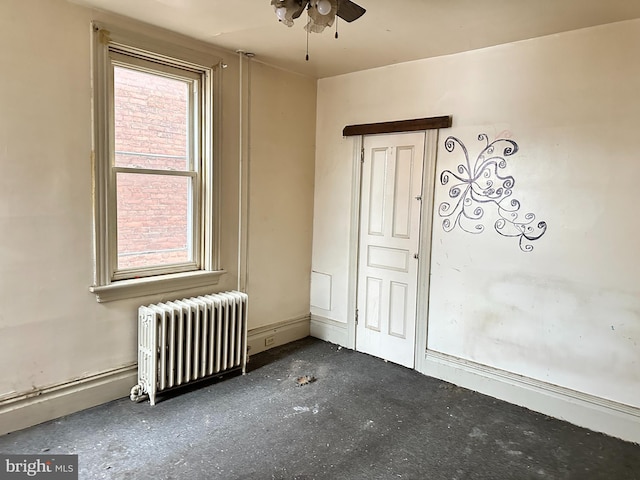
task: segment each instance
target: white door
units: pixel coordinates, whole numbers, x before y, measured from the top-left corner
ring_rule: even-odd
[[[357,301],[356,350],[364,352],[413,369],[416,329],[416,306],[422,187],[422,179],[425,137],[424,132],[364,137],[362,175]]]

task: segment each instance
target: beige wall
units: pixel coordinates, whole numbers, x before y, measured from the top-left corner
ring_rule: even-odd
[[[445,137],[452,134],[464,141],[472,155],[479,151],[478,133],[486,133],[492,140],[504,132],[519,144],[521,150],[508,160],[507,171],[517,179],[513,196],[522,202],[521,215],[532,211],[549,225],[547,234],[535,243],[531,253],[519,251],[516,240],[498,236],[488,213],[485,233],[444,232],[437,212],[434,219],[428,334],[428,349],[461,359],[633,407],[640,407],[640,375],[638,349],[640,342],[640,293],[637,279],[640,263],[636,245],[640,227],[636,210],[640,194],[633,182],[639,177],[640,77],[640,19],[438,58],[424,60],[319,80],[318,100],[313,270],[332,276],[331,310],[312,307],[312,314],[333,329],[347,321],[353,139],[340,136],[344,125],[453,114],[453,127],[440,132],[436,173],[455,169],[462,159],[459,148],[450,154],[442,147]],[[448,200],[448,187],[435,185],[435,207]]]
[[[141,304],[236,287],[238,247],[239,63],[236,53],[212,50],[230,65],[222,72],[222,222],[221,267],[228,271],[216,287],[100,304],[88,290],[93,281],[91,175],[91,105],[90,20],[110,18],[60,0],[5,0],[0,3],[0,112],[0,285],[0,414],[3,431],[30,421],[28,412],[20,410],[22,394],[39,393],[43,387],[62,385],[107,371],[107,386],[101,385],[93,404],[123,395],[122,387],[108,387],[108,372],[136,362],[136,307]],[[249,197],[256,204],[250,224],[250,289],[257,302],[250,302],[249,329],[308,314],[313,162],[314,101],[315,82],[261,65],[253,70],[252,112],[257,120],[250,122],[253,166]],[[274,108],[273,99],[290,95],[305,108],[281,108],[277,116],[295,140],[285,149],[266,148],[275,137],[266,109]],[[164,39],[195,48],[212,48],[166,32]],[[55,407],[45,408],[37,419],[52,418],[66,410]],[[65,399],[71,410],[87,404]],[[141,34],[148,29],[135,26]]]
[[[257,327],[309,315],[309,283],[311,267],[311,254],[314,174],[316,81],[310,78],[291,74],[253,61],[251,66],[249,180],[250,186],[247,291],[250,296],[253,325]]]

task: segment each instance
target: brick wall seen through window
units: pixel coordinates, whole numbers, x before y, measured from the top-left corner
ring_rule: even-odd
[[[162,76],[116,66],[114,70],[114,99],[115,165],[121,167],[167,170],[190,170],[188,147],[189,89],[187,82]],[[191,183],[190,177],[117,172],[117,239],[118,269],[135,268],[186,262],[191,261],[190,230],[190,207],[189,203]]]

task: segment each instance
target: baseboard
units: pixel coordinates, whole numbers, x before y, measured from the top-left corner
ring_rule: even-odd
[[[120,398],[128,396],[131,388],[137,383],[137,364],[127,366],[107,371],[72,381],[13,396],[9,398],[0,399],[0,435],[12,432]],[[248,331],[248,342],[252,354],[309,336],[309,314],[301,317]],[[273,342],[267,347],[265,340],[272,336]]]
[[[631,442],[640,443],[640,408],[634,407],[519,375],[430,350],[426,354],[420,369],[421,373],[515,404],[546,415],[564,420],[579,426],[583,427]]]
[[[0,399],[0,436],[120,398],[127,397],[131,389],[137,382],[137,363],[127,366],[103,372],[69,382],[15,395],[9,398]],[[252,354],[309,336],[309,314],[305,316],[248,331],[248,342]],[[266,347],[265,339],[273,337],[273,343]]]
[[[348,345],[348,335],[347,324],[316,315],[311,315],[310,328],[310,336],[345,347]]]
[[[123,397],[128,396],[131,388],[137,381],[137,365],[129,365],[69,382],[48,387],[0,400],[0,435],[15,431]]]
[[[304,338],[308,337],[310,333],[310,317],[308,314],[303,316],[270,325],[249,330],[247,341],[249,348],[249,354],[251,355]]]

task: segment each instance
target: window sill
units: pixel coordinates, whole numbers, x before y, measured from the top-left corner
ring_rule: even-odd
[[[144,296],[215,285],[219,282],[219,277],[226,273],[223,269],[216,271],[200,271],[172,274],[137,279],[125,280],[121,280],[107,285],[97,286],[92,286],[88,289],[96,295],[97,302],[101,303]]]

